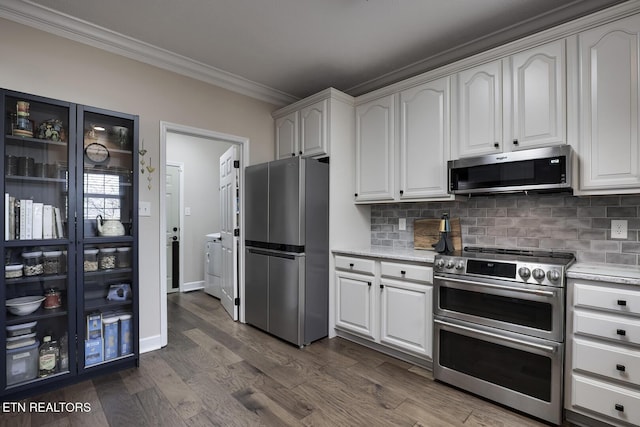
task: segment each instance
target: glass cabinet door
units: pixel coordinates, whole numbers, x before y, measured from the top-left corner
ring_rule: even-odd
[[[4,209],[1,215],[4,226],[3,262],[4,285],[0,290],[0,298],[5,306],[0,319],[5,326],[0,332],[6,340],[6,349],[1,349],[6,368],[1,376],[4,389],[18,388],[35,382],[56,380],[75,371],[75,281],[69,280],[74,274],[75,248],[69,243],[75,240],[75,228],[69,221],[69,207],[75,203],[74,178],[68,171],[74,169],[75,154],[69,148],[75,137],[76,125],[76,110],[74,104],[8,91],[1,91],[4,116],[1,139],[5,157],[2,172],[4,187]]]
[[[135,178],[138,170],[137,133],[137,120],[134,116],[79,106],[78,135],[82,135],[82,144],[78,144],[78,155],[82,167],[78,168],[79,195],[82,205],[82,219],[78,226],[82,235],[82,247],[78,252],[78,269],[82,271],[83,281],[81,295],[82,316],[78,324],[80,364],[86,370],[120,359],[130,359],[137,351],[137,325],[133,307],[137,305],[137,276],[134,266],[137,260],[137,249],[134,239],[137,227],[137,190]]]

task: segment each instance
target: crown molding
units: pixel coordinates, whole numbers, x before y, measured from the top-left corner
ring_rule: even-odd
[[[126,36],[25,0],[3,0],[0,4],[0,17],[103,50],[185,76],[247,96],[279,106],[287,105],[298,100],[296,97],[219,69]]]

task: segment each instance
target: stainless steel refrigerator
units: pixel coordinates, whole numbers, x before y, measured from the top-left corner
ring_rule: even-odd
[[[293,157],[286,159],[250,166],[245,169],[245,316],[246,322],[300,347],[328,335],[328,285],[329,253],[328,249],[329,177],[329,165],[316,160]]]

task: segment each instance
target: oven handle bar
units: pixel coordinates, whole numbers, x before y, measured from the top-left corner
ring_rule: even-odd
[[[434,319],[434,323],[436,323],[453,328],[461,329],[478,335],[482,335],[496,339],[501,340],[512,342],[512,343],[534,348],[544,351],[548,353],[555,353],[555,349],[554,347],[542,345],[500,335],[471,328],[456,324],[451,323],[437,319]]]
[[[528,289],[516,287],[507,286],[503,286],[499,285],[472,281],[446,277],[437,277],[436,279],[466,284],[482,286],[498,289],[505,290],[514,291],[539,295],[549,296],[553,296],[556,294],[552,291],[536,290]]]

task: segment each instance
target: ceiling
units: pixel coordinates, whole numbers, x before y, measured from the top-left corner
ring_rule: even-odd
[[[620,0],[179,0],[0,0],[0,16],[199,79],[277,104],[283,105],[330,87],[356,96],[504,43],[620,2]]]

